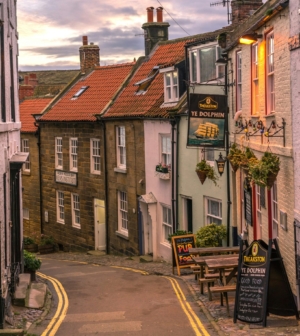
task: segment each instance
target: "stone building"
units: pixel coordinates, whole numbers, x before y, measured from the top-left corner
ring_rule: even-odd
[[[20,104],[20,118],[22,123],[21,132],[21,147],[23,152],[30,153],[22,168],[23,207],[23,230],[24,236],[35,238],[39,237],[41,233],[41,218],[40,213],[41,209],[40,205],[40,170],[39,147],[39,139],[38,128],[35,124],[35,120],[32,114],[40,114],[52,100],[53,98],[46,97],[48,98],[34,98],[23,100]]]
[[[258,183],[249,184],[247,170],[240,169],[232,173],[232,183],[231,187],[234,212],[233,221],[239,232],[248,237],[249,242],[260,238],[267,243],[276,237],[292,289],[296,295],[294,220],[294,177],[293,150],[291,93],[291,62],[288,42],[290,21],[289,14],[289,1],[270,0],[261,7],[249,18],[242,23],[230,36],[230,42],[225,51],[225,58],[228,62],[228,94],[230,113],[230,144],[236,143],[240,149],[244,151],[249,148],[259,160],[268,152],[278,156],[280,161],[280,169],[277,178],[272,187]]]
[[[129,63],[111,66],[99,66],[99,48],[92,44],[87,44],[87,37],[83,37],[83,45],[80,49],[81,61],[81,73],[59,94],[45,111],[41,117],[36,116],[40,134],[41,190],[42,233],[53,237],[61,249],[93,249],[106,250],[108,237],[106,213],[107,199],[106,186],[105,141],[102,128],[94,115],[101,113],[122,88],[134,67],[135,63]]]
[[[9,306],[10,293],[14,292],[19,273],[22,269],[22,201],[21,178],[20,170],[28,155],[21,152],[20,141],[20,130],[21,126],[19,112],[18,89],[18,72],[17,57],[18,55],[16,5],[16,1],[3,0],[1,4],[1,15],[0,38],[1,42],[0,69],[0,93],[1,97],[0,118],[0,224],[0,277],[1,281],[0,294],[1,307]],[[4,318],[4,309],[1,309],[0,320],[0,328],[3,328]]]

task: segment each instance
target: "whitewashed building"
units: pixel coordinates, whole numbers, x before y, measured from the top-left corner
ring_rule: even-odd
[[[22,256],[22,203],[21,180],[20,170],[24,162],[27,158],[27,154],[21,152],[20,143],[20,131],[21,125],[19,117],[18,86],[18,73],[17,68],[18,46],[17,20],[16,17],[16,1],[3,0],[0,4],[0,18],[1,22],[0,29],[0,109],[0,230],[1,266],[0,270],[1,286],[1,306],[4,306],[6,300],[10,298],[10,293],[13,293],[17,278],[21,268]],[[3,328],[4,314],[4,309],[0,309],[1,314],[0,319],[0,328]]]

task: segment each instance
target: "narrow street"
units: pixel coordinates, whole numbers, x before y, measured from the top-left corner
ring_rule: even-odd
[[[204,335],[217,335],[200,310],[183,281],[164,276],[149,275],[145,272],[124,267],[102,266],[76,262],[45,259],[40,270],[40,276],[47,279],[47,284],[53,295],[51,311],[43,322],[28,332],[33,334],[46,336],[55,335],[95,335],[99,334],[128,335]]]

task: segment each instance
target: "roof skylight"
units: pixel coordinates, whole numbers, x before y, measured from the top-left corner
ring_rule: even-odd
[[[72,100],[76,99],[84,93],[89,87],[90,86],[83,86],[73,95]]]

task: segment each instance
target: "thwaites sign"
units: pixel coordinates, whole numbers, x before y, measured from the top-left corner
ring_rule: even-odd
[[[224,148],[225,146],[225,132],[227,125],[227,100],[225,95],[192,94],[190,93],[188,134],[187,145],[192,147],[197,146],[205,147]]]

